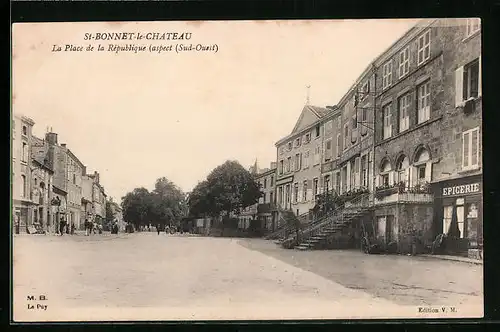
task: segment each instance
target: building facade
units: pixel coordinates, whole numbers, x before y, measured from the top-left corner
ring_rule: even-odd
[[[100,175],[96,170],[93,174],[88,175],[92,180],[92,197],[93,217],[94,221],[99,222],[97,223],[102,223],[106,216],[106,198],[107,196],[104,189],[100,183]]]
[[[410,30],[375,61],[377,94],[376,101],[374,164],[375,168],[375,234],[386,243],[397,242],[400,251],[408,251],[415,238],[427,246],[440,234],[447,233],[454,205],[458,206],[458,220],[461,236],[465,238],[469,236],[475,241],[482,237],[481,208],[480,128],[481,124],[480,51],[480,38],[478,25],[463,19],[441,19],[437,20],[425,20]],[[455,187],[468,189],[455,191]]]
[[[124,221],[122,209],[120,205],[118,203],[114,202],[112,198],[110,198],[108,202],[109,205],[113,214],[113,220],[117,223],[118,229],[121,232],[125,231],[125,226],[126,226]]]
[[[28,226],[32,226],[36,209],[36,205],[33,200],[32,183],[32,174],[34,169],[32,163],[31,151],[32,141],[32,129],[35,123],[32,119],[19,114],[14,114],[12,126],[12,181],[13,213],[13,225],[15,233],[25,232]]]
[[[279,140],[275,145],[277,149],[277,173],[275,194],[277,203],[282,209],[291,210],[297,215],[308,214],[315,204],[315,197],[314,193],[321,191],[321,185],[319,181],[321,177],[321,164],[323,153],[323,143],[324,129],[322,125],[322,118],[331,110],[329,109],[310,105],[305,105],[298,120],[290,135]]]
[[[93,179],[87,173],[82,176],[82,190],[81,209],[81,213],[80,220],[84,222],[86,220],[93,221],[94,216],[93,199],[92,201],[93,193]]]
[[[66,148],[67,158],[66,159],[68,164],[66,168],[67,172],[66,178],[67,184],[67,221],[69,225],[74,225],[75,228],[80,230],[84,228],[84,220],[81,220],[82,202],[82,177],[86,172],[85,167],[81,161],[77,158],[71,150],[67,149],[65,144],[61,144],[62,147]]]
[[[434,198],[434,234],[448,233],[454,209],[458,220],[459,236],[467,246],[469,256],[477,258],[482,255],[483,229],[482,197],[483,193],[482,166],[482,96],[481,51],[481,31],[479,19],[448,19],[446,23],[446,32],[443,36],[441,42],[444,48],[443,53],[445,65],[442,76],[444,89],[443,98],[443,113],[440,140],[440,155],[441,161],[434,166],[431,187]]]

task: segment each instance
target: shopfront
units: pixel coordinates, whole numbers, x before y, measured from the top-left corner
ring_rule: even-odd
[[[481,246],[483,241],[482,193],[483,182],[482,175],[476,175],[437,183],[433,186],[435,203],[435,211],[434,218],[435,234],[447,234],[450,228],[454,207],[456,210],[456,215],[458,226],[460,233],[460,238],[469,240],[469,245],[472,247]]]

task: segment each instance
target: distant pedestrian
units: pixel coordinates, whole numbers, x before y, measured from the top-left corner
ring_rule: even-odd
[[[159,224],[158,223],[156,227],[157,231],[158,236],[159,235],[161,230],[161,225]]]
[[[75,232],[75,226],[73,223],[71,226],[71,234],[73,235]]]
[[[85,231],[85,235],[88,236],[89,236],[89,223],[88,219],[85,219],[84,225]]]
[[[64,232],[64,227],[65,229],[66,223],[64,217],[61,217],[59,227],[60,235],[63,236]]]

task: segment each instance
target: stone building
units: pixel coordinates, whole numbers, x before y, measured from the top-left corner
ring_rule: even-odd
[[[324,117],[330,110],[330,109],[309,105],[304,106],[295,126],[290,134],[278,141],[275,145],[277,149],[277,167],[276,190],[275,192],[277,203],[281,208],[292,211],[297,215],[308,214],[315,204],[314,199],[316,193],[322,191],[322,186],[319,181],[321,174],[321,162],[323,154],[323,141],[324,129],[321,124]]]
[[[12,178],[13,218],[13,225],[15,233],[25,232],[28,226],[32,226],[35,212],[35,203],[33,202],[32,183],[32,173],[34,170],[31,159],[32,133],[32,129],[35,123],[32,119],[19,114],[13,114],[12,127],[12,164],[11,168]]]
[[[441,129],[439,139],[440,144],[438,150],[441,161],[434,166],[431,186],[434,197],[434,218],[433,231],[434,235],[448,232],[454,208],[458,221],[459,235],[463,240],[463,250],[468,249],[469,255],[477,258],[482,251],[483,234],[482,191],[483,184],[482,175],[482,95],[481,62],[481,32],[479,19],[449,19],[439,23],[446,25],[439,29],[446,31],[442,35],[440,42],[443,48],[443,61],[445,65],[441,75],[443,84]]]
[[[96,170],[93,174],[88,175],[92,180],[92,204],[94,216],[94,221],[99,222],[97,223],[102,223],[106,216],[106,198],[107,196],[103,187],[100,183],[100,175]]]
[[[113,214],[114,221],[116,222],[118,226],[118,230],[121,232],[125,231],[125,226],[126,226],[123,218],[123,214],[121,206],[118,203],[114,202],[112,198],[109,198],[108,203],[110,206],[111,210]]]
[[[462,70],[460,75],[467,71],[463,69],[471,61],[479,61],[480,47],[476,36],[466,37],[467,26],[461,21],[441,19],[437,20],[423,20],[409,31],[374,61],[376,79],[375,156],[374,160],[375,174],[375,234],[386,243],[397,242],[400,251],[408,251],[411,242],[416,238],[425,244],[431,243],[438,234],[444,232],[435,225],[439,218],[433,209],[434,199],[431,193],[431,184],[440,181],[439,188],[445,186],[445,179],[464,177],[461,169],[463,140],[470,139],[467,148],[473,145],[477,153],[472,157],[479,166],[479,145],[480,105],[476,92],[473,102],[479,109],[467,114],[458,110],[464,101],[456,102],[455,89],[459,84],[456,72]],[[471,79],[476,85],[473,90],[477,91],[479,65],[476,65],[476,78]],[[449,173],[451,177],[444,177],[442,173]],[[449,208],[440,208],[448,214]],[[464,93],[463,98],[468,99],[463,88]]]
[[[81,220],[82,198],[82,176],[86,173],[85,167],[83,164],[70,149],[66,149],[68,166],[67,164],[67,204],[68,208],[67,221],[69,225],[74,225],[76,229],[84,229],[84,220]],[[66,144],[61,144],[62,147],[66,148]]]
[[[32,183],[33,201],[35,204],[34,223],[40,224],[44,231],[51,233],[55,233],[55,226],[52,207],[51,203],[53,196],[52,184],[54,172],[50,166],[47,153],[48,151],[45,147],[43,140],[34,136],[33,135],[32,150],[32,168],[33,166]]]
[[[81,214],[80,219],[83,223],[86,220],[93,221],[94,217],[94,212],[92,196],[93,198],[93,190],[94,182],[92,177],[91,177],[86,173],[82,175],[82,187],[81,210]]]

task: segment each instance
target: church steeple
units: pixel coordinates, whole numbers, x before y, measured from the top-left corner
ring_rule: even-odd
[[[255,175],[257,175],[259,171],[258,167],[258,163],[257,158],[256,158],[253,166],[250,168],[251,170],[250,172]]]

